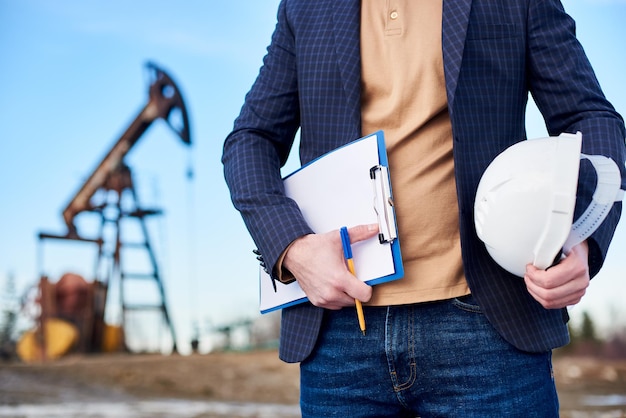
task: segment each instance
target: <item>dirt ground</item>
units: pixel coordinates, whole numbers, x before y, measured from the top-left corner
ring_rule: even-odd
[[[84,356],[74,355],[44,364],[32,365],[13,363],[0,363],[0,405],[50,404],[68,401],[123,401],[131,399],[144,399],[175,398],[193,400],[297,405],[298,401],[299,371],[297,365],[286,364],[278,360],[276,351],[214,353],[203,355],[128,355],[124,354]],[[589,358],[557,357],[554,362],[555,375],[562,405],[562,417],[626,417],[626,361],[601,361]]]
[[[298,402],[299,371],[297,365],[290,365],[279,361],[275,351],[215,353],[205,355],[160,355],[120,354],[85,356],[75,355],[44,364],[0,364],[0,404],[51,402],[56,397],[72,392],[79,396],[103,395],[123,397],[157,398],[161,397],[243,402],[261,402],[287,404],[294,404]]]

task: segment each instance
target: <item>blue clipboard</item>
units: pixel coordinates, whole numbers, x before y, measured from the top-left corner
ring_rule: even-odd
[[[384,135],[382,130],[349,143],[308,163],[284,178],[285,194],[297,202],[304,217],[314,231],[320,233],[361,224],[378,223],[380,232],[377,238],[353,244],[353,255],[357,277],[370,285],[374,285],[398,279],[404,276],[400,245],[397,235],[397,229]],[[285,284],[273,281],[267,272],[260,268],[260,310],[263,314],[307,301],[306,295],[296,282]]]

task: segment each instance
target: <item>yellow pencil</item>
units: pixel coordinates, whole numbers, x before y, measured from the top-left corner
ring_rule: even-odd
[[[342,227],[340,231],[345,260],[346,260],[350,273],[356,276],[350,241],[349,233],[346,227]],[[359,326],[361,331],[365,336],[366,332],[365,320],[363,309],[361,301],[355,298],[356,309],[358,318]]]

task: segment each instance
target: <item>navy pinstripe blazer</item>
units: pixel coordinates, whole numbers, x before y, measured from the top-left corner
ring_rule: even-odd
[[[448,105],[452,124],[462,252],[465,271],[470,288],[487,317],[501,335],[519,349],[534,352],[548,350],[568,343],[566,311],[546,310],[529,295],[522,280],[507,273],[495,264],[476,235],[473,222],[473,203],[478,182],[483,171],[496,155],[512,143],[525,139],[525,110],[529,91],[543,114],[550,135],[582,131],[584,153],[609,155],[623,170],[625,153],[623,121],[603,95],[589,63],[575,36],[575,25],[557,0],[444,0],[442,41]],[[360,0],[283,0],[279,6],[278,22],[260,72],[224,145],[223,156],[225,175],[235,207],[239,210],[267,265],[274,266],[278,257],[295,238],[311,232],[295,203],[284,196],[280,168],[285,162],[300,128],[300,158],[304,163],[361,136],[360,101]],[[322,320],[322,310],[308,303],[283,310],[279,357],[288,362],[303,361],[313,349]],[[600,268],[620,215],[621,204],[616,204],[604,224],[590,239],[590,269],[593,277]],[[593,175],[580,177],[579,192],[581,199],[589,199],[595,185]]]

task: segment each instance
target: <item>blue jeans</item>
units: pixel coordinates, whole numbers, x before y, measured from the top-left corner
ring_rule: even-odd
[[[327,311],[315,351],[301,365],[301,409],[303,417],[340,417],[344,418],[365,417],[481,417],[558,417],[558,401],[552,371],[551,352],[539,353],[522,352],[503,340],[488,322],[471,296],[439,302],[387,307],[364,307],[368,334],[364,337],[360,332],[354,307],[337,311]]]

